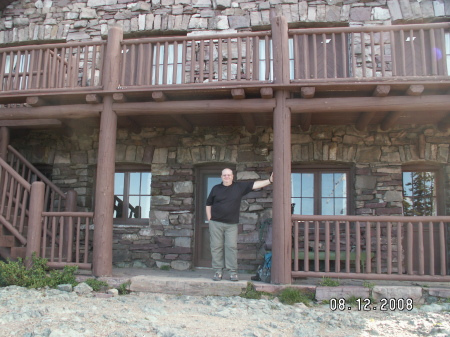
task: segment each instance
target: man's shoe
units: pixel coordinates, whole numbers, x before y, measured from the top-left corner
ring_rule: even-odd
[[[231,274],[230,275],[230,280],[233,281],[239,281],[239,279],[237,273],[233,273]]]
[[[212,279],[215,281],[221,281],[222,279],[222,273],[218,272],[216,272],[213,277]]]

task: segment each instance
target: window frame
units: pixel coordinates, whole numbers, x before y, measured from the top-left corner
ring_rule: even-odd
[[[148,173],[152,174],[151,167],[148,165],[116,165],[115,176],[117,172],[118,173],[125,173],[125,177],[131,173],[137,173],[135,172],[144,173]],[[115,218],[113,213],[113,224],[148,224],[150,220],[150,217],[140,218],[129,218],[128,216],[120,218]],[[129,179],[124,179],[124,197],[123,201],[127,200],[129,204],[130,195],[129,184]],[[151,209],[151,199],[152,195],[151,188],[150,184],[150,211]],[[113,196],[116,196],[115,192]],[[152,182],[152,177],[150,181]]]
[[[321,179],[318,178],[324,173],[347,173],[347,187],[346,185],[347,200],[346,204],[347,210],[347,215],[355,215],[354,207],[352,207],[354,198],[353,196],[354,176],[354,167],[345,165],[316,165],[312,166],[308,165],[293,165],[291,170],[291,174],[296,173],[314,173],[314,197],[314,215],[322,215],[322,204]],[[291,200],[294,198],[291,194]]]
[[[435,175],[435,184],[436,206],[436,216],[445,215],[445,208],[444,185],[445,181],[442,167],[438,165],[419,163],[414,163],[410,164],[406,164],[402,166],[402,177],[401,181],[402,193],[402,202],[404,197],[403,182],[403,172],[433,172]],[[402,208],[402,214],[403,212],[403,206]]]

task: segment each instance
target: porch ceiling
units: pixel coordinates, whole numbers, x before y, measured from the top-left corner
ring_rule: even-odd
[[[134,103],[133,107],[140,106],[137,112],[131,108],[118,112],[118,128],[138,129],[145,127],[158,127],[165,128],[180,126],[189,132],[195,127],[245,126],[250,132],[256,127],[271,127],[273,123],[273,114],[269,103],[274,100],[262,94],[262,89],[270,90],[285,89],[291,91],[291,98],[302,104],[300,100],[305,99],[305,103],[315,107],[311,111],[291,114],[292,126],[300,126],[304,130],[313,125],[354,125],[359,129],[383,125],[384,129],[407,124],[434,124],[447,129],[450,125],[450,104],[446,105],[445,101],[450,93],[450,82],[397,82],[390,83],[383,82],[375,83],[312,83],[308,85],[292,84],[288,86],[264,85],[246,86],[242,85],[224,86],[206,86],[201,89],[192,87],[188,89],[171,87],[133,88],[122,88],[120,92],[115,92],[115,107],[127,106],[128,103]],[[0,125],[18,129],[58,127],[58,121],[62,127],[74,128],[78,130],[99,128],[99,111],[94,111],[89,116],[81,115],[77,116],[77,112],[55,114],[51,118],[47,117],[41,108],[48,107],[55,108],[59,106],[65,109],[84,107],[88,110],[95,105],[87,103],[87,95],[99,100],[93,103],[101,103],[101,96],[104,92],[73,92],[39,94],[10,97],[6,95],[0,98],[0,103],[25,103],[29,97],[41,99],[39,108],[32,107],[30,111],[36,108],[33,118],[25,115],[13,120],[13,111],[8,115],[0,109]],[[382,102],[389,99],[399,98],[406,102],[417,99],[417,96],[429,101],[440,97],[444,102],[440,108],[409,107],[404,109],[399,104],[393,105],[392,110],[383,109],[377,110],[376,106],[369,107],[372,101]],[[360,111],[340,109],[333,111],[333,106],[322,109],[324,99],[335,99],[336,97],[347,103],[367,98],[367,107],[363,105]],[[249,112],[248,107],[255,101],[265,106],[265,109]],[[173,110],[166,107],[180,102]],[[160,106],[166,106],[160,111],[151,110]],[[366,110],[370,111],[370,116],[364,115]],[[154,101],[158,97],[163,104]],[[229,104],[231,112],[226,112]],[[236,89],[241,95],[236,96]]]

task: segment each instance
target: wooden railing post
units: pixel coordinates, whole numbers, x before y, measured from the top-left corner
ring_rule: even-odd
[[[4,127],[0,127],[0,156],[3,160],[7,161],[7,157],[8,147],[10,139],[10,132],[8,127],[2,126]]]
[[[42,232],[42,214],[44,205],[45,185],[43,182],[39,181],[32,183],[31,187],[30,198],[30,203],[28,215],[28,226],[27,239],[26,256],[27,260],[26,262],[28,266],[31,264],[31,258],[34,252],[37,256],[41,256],[40,255]]]
[[[273,222],[272,273],[271,282],[277,284],[291,284],[291,246],[292,242],[291,197],[291,180],[290,176],[291,172],[291,117],[290,119],[291,111],[286,105],[286,99],[289,98],[289,92],[285,90],[277,90],[275,93],[276,105],[274,112],[274,152],[273,156],[274,174],[273,201]],[[274,17],[271,22],[272,28],[272,37],[274,82],[277,84],[289,84],[288,28],[286,19],[283,17]]]
[[[64,217],[63,246],[63,256],[66,260],[66,262],[72,262],[72,256],[73,234],[73,221],[72,217]],[[77,208],[77,192],[73,190],[69,190],[66,195],[65,206],[65,212],[76,212]]]
[[[101,114],[97,166],[97,172],[94,217],[94,231],[93,274],[96,276],[112,276],[112,256],[113,222],[114,188],[115,158],[115,154],[117,123],[117,117],[116,113],[112,108],[113,100],[112,93],[103,97],[103,110]],[[111,91],[116,90],[119,84],[121,49],[121,42],[123,38],[123,30],[119,27],[112,27],[109,32],[104,64],[103,82],[105,91]]]

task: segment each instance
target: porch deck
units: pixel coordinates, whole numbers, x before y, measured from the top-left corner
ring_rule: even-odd
[[[306,289],[315,292],[317,299],[338,292],[344,297],[348,297],[368,291],[367,281],[375,288],[393,290],[399,294],[416,293],[422,294],[421,298],[414,303],[423,303],[427,296],[450,298],[450,282],[430,282],[371,280],[339,279],[340,287],[320,287],[321,278],[307,278],[295,279],[290,285],[278,285],[265,283],[257,281],[251,281],[252,274],[244,272],[239,273],[240,281],[232,282],[225,279],[219,282],[212,281],[212,270],[204,268],[199,268],[192,270],[179,271],[173,270],[167,271],[149,268],[113,268],[112,276],[98,278],[107,282],[111,287],[117,287],[124,282],[131,282],[131,291],[136,292],[146,292],[206,296],[238,296],[246,287],[248,282],[252,282],[257,290],[272,293],[276,293],[287,287]],[[91,277],[84,272],[76,277],[79,282]]]

